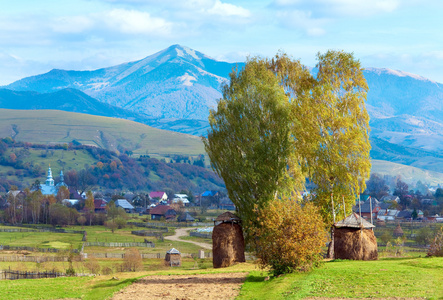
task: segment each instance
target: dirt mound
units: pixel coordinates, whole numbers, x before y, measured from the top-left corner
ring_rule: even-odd
[[[334,254],[335,259],[367,260],[377,260],[378,258],[377,243],[375,235],[371,229],[345,228],[336,228],[334,231]]]
[[[213,267],[216,268],[227,267],[237,262],[245,262],[245,246],[242,228],[239,224],[231,223],[222,223],[214,227],[212,236],[213,242]]]
[[[240,288],[248,273],[220,273],[218,274],[182,275],[160,276],[150,276],[140,279],[135,283],[114,295],[112,300],[141,299],[187,299],[185,300],[200,299],[210,300],[215,299],[233,299],[239,294]]]

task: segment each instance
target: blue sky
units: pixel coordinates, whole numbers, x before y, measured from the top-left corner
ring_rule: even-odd
[[[7,84],[24,77],[46,72],[54,68],[80,70],[96,69],[143,58],[174,44],[180,44],[197,50],[219,60],[232,62],[243,61],[247,55],[273,56],[278,50],[282,50],[309,66],[315,66],[316,53],[332,49],[353,52],[365,67],[387,68],[409,72],[443,83],[443,1],[439,0],[266,0],[244,1],[222,0],[193,0],[189,1],[165,0],[156,1],[152,0],[16,0],[0,2],[0,85]]]

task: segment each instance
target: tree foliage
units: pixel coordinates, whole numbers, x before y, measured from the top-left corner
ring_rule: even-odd
[[[203,138],[204,145],[215,171],[224,179],[228,192],[229,197],[236,206],[241,217],[247,226],[252,219],[254,204],[261,208],[271,199],[275,198],[276,192],[288,186],[287,173],[288,158],[292,152],[290,137],[290,112],[286,96],[276,77],[270,69],[266,61],[255,59],[250,59],[243,70],[233,71],[230,75],[230,83],[223,86],[223,98],[218,103],[217,110],[211,110],[209,119],[211,130],[208,134],[208,138]]]
[[[259,260],[260,266],[265,267],[270,266],[273,275],[277,275],[297,271],[308,271],[319,263],[322,259],[321,253],[326,241],[325,225],[316,207],[311,203],[306,203],[302,204],[290,199],[285,198],[273,200],[265,209],[257,210],[257,216],[258,226],[253,229],[254,236],[259,237],[255,241],[255,255]]]
[[[366,94],[368,89],[359,61],[354,59],[353,55],[342,51],[329,51],[324,54],[318,54],[318,61],[317,65],[318,73],[309,103],[310,113],[303,121],[307,129],[302,132],[298,131],[303,139],[296,138],[297,147],[304,159],[302,166],[312,181],[316,184],[314,201],[321,211],[326,223],[330,224],[332,220],[331,210],[338,211],[338,206],[344,198],[347,211],[350,212],[357,196],[365,190],[365,181],[369,176],[371,166],[369,156],[370,147],[369,138],[369,117],[365,107]],[[331,206],[331,195],[335,198],[333,210]],[[295,111],[299,112],[299,106]]]

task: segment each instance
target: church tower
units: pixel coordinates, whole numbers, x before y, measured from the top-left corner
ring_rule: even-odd
[[[52,176],[52,172],[50,167],[49,165],[47,176],[46,183],[45,181],[46,186],[54,186],[54,181]]]

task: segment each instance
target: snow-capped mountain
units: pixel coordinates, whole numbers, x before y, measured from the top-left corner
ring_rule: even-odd
[[[217,99],[221,98],[220,87],[221,83],[225,81],[235,64],[217,61],[197,51],[178,45],[174,45],[166,49],[138,61],[126,63],[111,67],[92,71],[78,71],[52,70],[45,74],[25,78],[9,85],[4,88],[22,91],[29,90],[45,93],[68,88],[78,89],[102,102],[137,112],[151,117],[166,118],[207,120],[209,109],[215,106]]]

